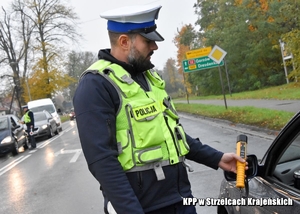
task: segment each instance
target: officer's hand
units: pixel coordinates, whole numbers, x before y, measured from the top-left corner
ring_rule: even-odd
[[[234,153],[224,153],[218,165],[219,165],[219,167],[226,171],[231,171],[235,173],[236,173],[236,162],[239,161],[243,163],[246,161],[244,159],[243,159],[239,156]],[[248,163],[246,162],[246,171],[248,168]]]

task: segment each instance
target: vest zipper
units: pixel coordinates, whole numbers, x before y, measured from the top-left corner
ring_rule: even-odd
[[[108,132],[109,140],[110,140],[109,144],[111,149],[114,149],[114,146],[112,136],[111,127],[111,123],[109,119],[106,119],[106,121]]]
[[[138,186],[141,192],[142,192],[142,186],[143,188],[142,183],[142,173],[141,172],[137,172],[138,182]]]

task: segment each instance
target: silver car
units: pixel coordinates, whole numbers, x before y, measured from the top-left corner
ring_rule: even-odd
[[[227,214],[236,213],[248,214],[285,213],[296,214],[300,213],[300,111],[286,124],[267,151],[262,160],[258,163],[256,155],[249,155],[247,160],[250,168],[246,171],[247,177],[245,181],[245,188],[236,188],[236,174],[228,172],[224,172],[225,178],[221,184],[219,197],[217,202],[218,210],[218,214]]]
[[[35,130],[33,130],[33,134],[35,138],[38,138],[46,136],[49,138],[53,137],[55,134],[59,134],[59,131],[56,122],[52,116],[49,112],[44,110],[45,111],[38,112],[34,112]]]

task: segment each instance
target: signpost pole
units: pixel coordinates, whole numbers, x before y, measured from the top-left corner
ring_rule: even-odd
[[[220,80],[222,88],[222,90],[224,98],[225,107],[227,110],[227,105],[226,98],[224,90],[223,80],[222,79],[221,70],[220,66],[218,66],[219,70]]]
[[[221,71],[220,64],[225,57],[227,53],[227,52],[222,49],[216,45],[214,47],[208,56],[210,58],[216,62],[219,66],[218,65],[219,69],[220,80],[221,82],[222,90],[224,98],[225,107],[227,110],[227,105],[226,98],[224,90],[224,87],[222,77]]]
[[[185,78],[184,73],[183,71],[183,76],[184,84],[186,95],[187,102],[189,105],[189,97],[187,88]]]
[[[225,56],[224,58],[224,61],[225,69],[227,80],[229,92],[231,97],[232,97],[231,89],[230,84],[229,77],[227,69],[227,65],[225,60]]]

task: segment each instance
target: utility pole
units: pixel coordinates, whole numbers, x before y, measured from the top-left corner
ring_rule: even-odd
[[[289,82],[287,71],[285,60],[284,53],[284,43],[280,38],[279,40],[281,51],[282,57],[284,68],[287,85]]]

